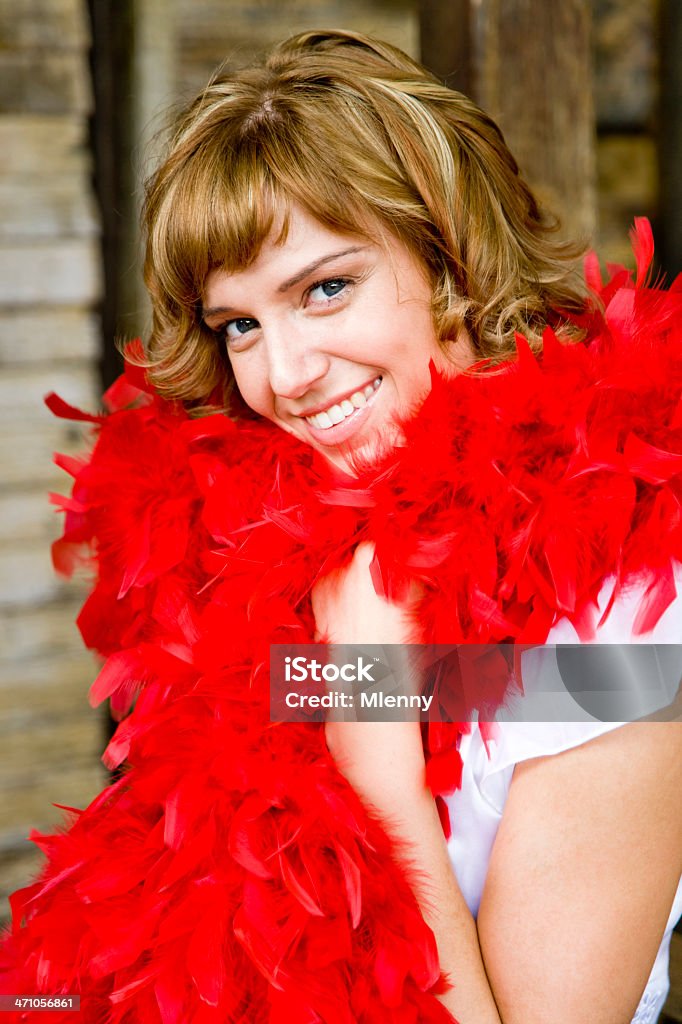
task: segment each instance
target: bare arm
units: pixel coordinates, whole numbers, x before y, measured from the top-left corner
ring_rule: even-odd
[[[460,891],[450,861],[436,806],[425,781],[425,764],[418,722],[328,722],[326,727],[327,743],[339,767],[369,809],[376,813],[404,852],[404,867],[413,884],[424,918],[435,934],[442,971],[454,982],[454,987],[439,998],[461,1024],[501,1024],[483,965],[475,923]],[[376,596],[369,574],[369,566],[374,550],[368,545],[361,545],[347,572],[328,577],[317,586],[312,600],[319,633],[331,641],[351,643],[399,643],[411,640],[410,607],[398,607]]]
[[[561,1006],[561,1020],[569,1024],[626,1024],[632,1018],[657,953],[682,868],[682,816],[679,811],[682,788],[682,724],[672,723],[633,723],[560,754],[526,762],[517,766],[492,856],[478,918],[478,929],[486,967],[505,1024],[539,1024],[546,1021],[552,1007]]]

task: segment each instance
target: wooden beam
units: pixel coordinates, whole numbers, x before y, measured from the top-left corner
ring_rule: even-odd
[[[115,343],[121,332],[121,320],[125,305],[125,280],[121,269],[126,249],[133,189],[131,170],[131,54],[133,50],[133,33],[130,0],[88,0],[92,41],[91,60],[95,106],[91,124],[92,145],[95,157],[95,183],[102,224],[102,257],[104,272],[104,290],[100,311],[102,326],[103,352],[100,367],[103,382],[106,387],[121,372],[120,360]]]
[[[660,264],[670,281],[682,268],[682,60],[682,4],[677,0],[662,0],[660,10],[660,48],[661,66],[659,136],[660,212],[657,236]]]
[[[472,39],[474,58],[473,97],[497,120],[529,183],[549,206],[560,214],[567,236],[592,237],[596,220],[595,179],[595,135],[592,90],[590,37],[591,7],[589,0],[479,0],[471,1]]]
[[[453,89],[470,94],[472,87],[472,72],[470,22],[470,0],[419,0],[419,22],[422,63]]]

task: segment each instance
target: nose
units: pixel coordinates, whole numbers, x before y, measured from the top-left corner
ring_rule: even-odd
[[[280,330],[270,331],[266,337],[269,379],[272,391],[276,396],[289,399],[297,399],[302,397],[320,380],[327,374],[329,367],[329,358],[310,331],[288,325]]]

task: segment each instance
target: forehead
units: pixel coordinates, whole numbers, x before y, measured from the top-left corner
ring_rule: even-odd
[[[336,259],[377,248],[377,244],[366,235],[359,232],[340,231],[328,226],[297,205],[278,212],[273,222],[272,229],[248,264],[242,267],[222,266],[213,268],[206,280],[204,294],[208,298],[216,280],[252,281],[258,278],[277,287],[288,277],[302,275],[308,270],[314,273],[316,263],[322,266]]]

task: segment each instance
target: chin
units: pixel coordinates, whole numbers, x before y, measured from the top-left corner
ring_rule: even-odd
[[[329,449],[323,453],[329,461],[354,476],[360,475],[364,472],[373,468],[387,457],[394,449],[403,445],[404,439],[402,432],[395,424],[391,424],[370,438],[354,440],[346,445],[343,450],[339,448],[333,455]]]

